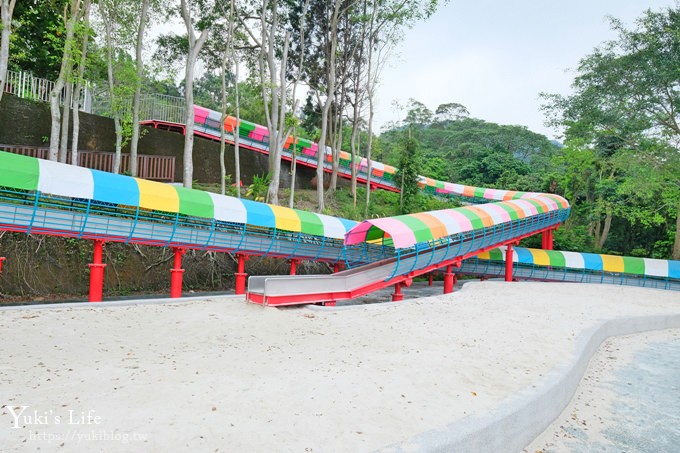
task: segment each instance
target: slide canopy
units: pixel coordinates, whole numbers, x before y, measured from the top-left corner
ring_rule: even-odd
[[[0,151],[0,186],[18,190],[36,191],[44,194],[82,199],[122,206],[189,216],[293,232],[336,239],[343,239],[347,231],[355,226],[356,222],[340,218],[256,202],[194,189],[99,171]]]
[[[380,242],[398,249],[411,247],[418,243],[422,243],[465,232],[536,215],[570,208],[568,202],[558,195],[522,192],[496,191],[498,196],[507,197],[508,201],[404,215],[399,216],[366,220],[353,227],[345,236],[345,245],[351,245],[365,242]]]

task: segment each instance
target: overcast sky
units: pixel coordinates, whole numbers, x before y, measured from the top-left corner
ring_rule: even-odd
[[[430,19],[408,31],[395,56],[383,72],[377,95],[376,125],[380,128],[386,122],[400,118],[391,105],[394,98],[404,102],[411,98],[421,101],[434,111],[439,104],[457,102],[466,106],[473,117],[503,124],[519,124],[554,138],[560,133],[546,128],[540,109],[539,92],[568,94],[573,74],[566,70],[576,68],[578,61],[600,43],[616,36],[610,30],[606,16],[611,15],[629,25],[649,7],[655,10],[675,4],[672,0],[452,0]]]

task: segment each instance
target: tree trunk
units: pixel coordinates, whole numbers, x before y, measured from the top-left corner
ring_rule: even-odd
[[[192,52],[189,52],[187,59],[185,73],[185,137],[183,153],[183,186],[187,188],[192,188],[193,180],[193,152],[194,130],[194,115],[193,92],[194,68],[196,60],[192,56]]]
[[[335,137],[333,141],[332,154],[332,165],[331,178],[329,188],[329,193],[333,193],[337,190],[337,186],[339,167],[339,154],[342,145],[343,111],[344,107],[342,99],[344,98],[344,87],[341,91],[341,98],[339,108],[336,119],[337,120],[334,133]]]
[[[132,118],[132,135],[130,145],[130,158],[129,171],[131,176],[136,177],[138,172],[137,165],[138,145],[140,134],[140,117],[139,113],[143,72],[143,44],[150,0],[143,0],[140,14],[140,18],[137,36],[135,55],[136,57],[136,68],[135,91],[133,99]]]
[[[193,180],[193,152],[194,130],[194,103],[193,88],[195,64],[199,54],[208,37],[211,28],[204,29],[196,40],[196,38],[191,20],[190,13],[186,0],[181,0],[180,5],[181,12],[187,31],[189,46],[186,62],[185,73],[185,138],[183,154],[183,185],[187,188],[192,188]]]
[[[113,167],[112,172],[118,175],[121,171],[122,151],[122,127],[120,118],[114,118],[114,122],[115,140],[115,151]]]
[[[335,69],[336,63],[337,33],[337,28],[340,9],[342,2],[336,0],[334,9],[330,24],[331,29],[330,32],[331,39],[330,58],[328,63],[327,96],[322,111],[321,137],[319,143],[319,149],[317,157],[317,192],[318,212],[322,213],[325,208],[324,197],[324,167],[326,155],[326,147],[329,112],[334,99],[336,79],[336,73]]]
[[[269,134],[269,169],[271,180],[268,188],[266,202],[279,205],[278,193],[280,182],[281,155],[285,135],[284,131],[287,104],[286,73],[290,33],[286,32],[283,39],[283,49],[278,70],[277,68],[275,47],[277,42],[276,33],[278,26],[278,0],[273,0],[270,8],[271,16],[271,24],[266,19],[266,5],[269,0],[265,0],[260,18],[261,22],[262,44],[259,59],[261,81],[264,82],[265,76],[264,61],[266,56],[269,79],[269,86],[262,85],[262,91]]]
[[[107,11],[102,15],[104,24],[106,48],[107,70],[108,84],[110,104],[111,111],[114,124],[115,138],[115,153],[112,172],[116,174],[120,173],[122,155],[122,130],[120,114],[120,102],[117,97],[115,90],[115,82],[113,64],[113,55],[114,51],[113,46],[113,25],[114,19],[112,15],[112,11]]]
[[[71,4],[70,13],[70,17],[64,17],[66,32],[65,42],[60,71],[59,75],[50,94],[51,129],[50,134],[50,141],[48,159],[54,161],[58,159],[61,122],[60,99],[62,91],[65,85],[65,80],[70,70],[71,64],[71,55],[76,22],[79,18],[81,0],[73,0]]]
[[[674,260],[680,260],[680,201],[678,204],[676,223],[675,238],[671,258]]]
[[[91,6],[91,0],[86,0],[84,7],[85,32],[83,38],[81,50],[80,60],[78,64],[78,73],[73,104],[73,121],[71,156],[71,165],[79,165],[78,147],[79,137],[79,116],[80,104],[83,100],[82,96],[82,92],[85,88],[84,77],[84,73],[86,65],[87,50],[89,39],[89,22]]]
[[[303,66],[305,53],[305,37],[306,15],[308,11],[310,0],[305,0],[302,11],[300,21],[300,54],[298,62],[298,74],[294,81],[292,90],[293,108],[293,114],[295,117],[293,125],[293,140],[291,148],[291,179],[289,201],[289,208],[293,209],[294,207],[296,179],[297,157],[297,143],[298,139],[297,134],[297,107],[298,103],[296,98],[297,86]]]
[[[372,143],[372,127],[374,115],[373,89],[369,87],[369,109],[368,132],[368,139],[366,160],[367,160],[366,194],[365,212],[364,213],[367,218],[370,204],[371,188],[371,177],[372,163],[371,159]],[[369,59],[369,72],[371,64]]]
[[[226,138],[226,128],[225,124],[226,118],[227,100],[226,77],[226,70],[229,46],[227,46],[222,57],[221,72],[221,94],[222,98],[221,111],[220,136],[220,193],[225,196],[226,192],[226,168],[224,158],[225,160]]]
[[[15,2],[17,0],[0,0],[0,101],[2,98],[7,78],[7,74],[9,51],[9,41],[11,33],[11,24]]]
[[[234,140],[235,175],[237,192],[237,197],[240,198],[241,186],[240,159],[240,141],[239,126],[240,122],[239,87],[238,81],[239,77],[239,62],[237,58],[234,58],[235,64],[235,106],[236,124],[233,132]]]
[[[294,208],[294,195],[295,191],[296,171],[296,156],[297,132],[297,128],[293,128],[293,140],[291,150],[291,178],[290,189],[289,204],[289,208]]]
[[[58,155],[58,161],[61,163],[67,163],[68,140],[71,106],[73,92],[73,85],[70,79],[70,70],[67,79],[63,104],[63,113],[62,118],[60,143]]]
[[[597,244],[598,249],[601,250],[606,242],[611,226],[612,219],[613,215],[612,213],[612,209],[608,207],[606,210],[606,215],[603,229],[600,235],[599,240]]]
[[[373,74],[374,61],[373,50],[376,38],[375,34],[374,25],[377,12],[377,0],[373,0],[368,36],[367,76],[367,90],[369,106],[368,135],[368,140],[366,157],[367,163],[366,194],[364,214],[367,218],[370,206],[371,184],[371,162],[372,140],[372,128],[374,113],[374,92],[377,76],[377,68],[375,76]]]

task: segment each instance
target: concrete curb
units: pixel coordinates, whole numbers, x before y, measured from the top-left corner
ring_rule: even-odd
[[[243,295],[214,295],[210,296],[198,296],[175,298],[136,299],[90,303],[91,302],[78,302],[56,303],[6,306],[0,307],[0,311],[45,309],[61,309],[65,308],[88,309],[109,308],[139,305],[176,304],[199,300],[220,299],[244,299]]]
[[[521,451],[548,427],[560,414],[572,399],[593,355],[607,338],[670,328],[680,328],[680,315],[666,315],[630,317],[613,319],[583,331],[577,340],[575,351],[566,362],[554,368],[534,386],[527,388],[504,400],[496,409],[485,415],[471,416],[443,427],[422,433],[404,442],[380,449],[381,452],[452,452],[480,452]]]

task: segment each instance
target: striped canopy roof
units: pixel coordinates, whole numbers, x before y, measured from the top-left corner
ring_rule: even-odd
[[[126,176],[113,174],[0,151],[0,186],[21,190],[38,191],[45,194],[90,200],[136,208],[174,213],[215,220],[308,234],[338,239],[342,239],[348,230],[356,225],[354,221],[232,197]]]
[[[345,245],[351,245],[363,242],[376,242],[381,241],[396,248],[405,248],[421,243],[472,230],[552,211],[569,208],[568,202],[563,198],[555,195],[520,192],[496,191],[505,193],[508,201],[426,212],[363,221],[349,231],[345,237]]]
[[[422,176],[418,176],[418,187],[432,193],[443,195],[453,195],[462,197],[501,201],[537,196],[540,194],[534,193],[518,192],[456,184]],[[262,143],[266,146],[268,142],[268,132],[267,127],[243,120],[239,120],[238,127],[240,135]],[[219,131],[221,115],[219,112],[194,105],[194,119],[196,124]],[[391,182],[399,169],[392,166],[375,161],[370,161],[371,175],[376,178],[384,178]],[[298,138],[295,147],[308,156],[316,156],[318,149],[318,145],[310,140]],[[369,162],[365,157],[355,156],[354,161],[360,171],[367,171]],[[225,127],[228,132],[233,132],[236,127],[236,121],[234,117],[228,116],[225,120]],[[344,165],[351,165],[351,154],[344,151],[339,151],[339,160]],[[289,136],[285,142],[284,147],[289,150],[293,145],[293,137]],[[326,160],[330,159],[331,148],[326,146]]]
[[[514,247],[513,262],[526,265],[549,266],[562,268],[583,269],[596,272],[601,271],[616,273],[624,273],[633,275],[680,279],[680,261],[662,260],[634,257],[572,252],[545,250]],[[483,260],[504,261],[507,247],[500,247],[490,251],[480,253],[477,258]]]

